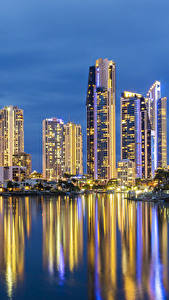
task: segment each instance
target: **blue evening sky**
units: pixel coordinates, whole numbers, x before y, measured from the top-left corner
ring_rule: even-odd
[[[50,0],[0,0],[0,106],[12,104],[24,108],[25,128],[25,151],[32,154],[33,160],[33,168],[41,171],[42,127],[42,120],[47,117],[54,117],[63,118],[65,122],[70,121],[81,123],[84,135],[84,157],[86,161],[86,137],[85,133],[86,123],[85,105],[88,75],[88,67],[94,64],[96,59],[100,57],[112,59],[117,63],[117,159],[120,159],[120,95],[123,90],[130,90],[145,94],[152,83],[156,80],[160,80],[162,84],[162,96],[169,96],[169,0],[163,0]]]

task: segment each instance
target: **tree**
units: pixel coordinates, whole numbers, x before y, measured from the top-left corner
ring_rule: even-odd
[[[89,184],[85,184],[83,187],[83,189],[88,190],[90,190],[90,185]]]
[[[136,178],[135,180],[135,184],[137,187],[141,185],[142,183],[142,182],[141,178]]]
[[[44,187],[42,183],[40,182],[36,184],[35,187],[36,188],[39,190],[45,189],[44,188]]]
[[[13,189],[14,185],[12,181],[8,181],[7,186],[8,189]]]
[[[158,185],[163,184],[161,183],[166,184],[168,182],[169,178],[169,171],[167,170],[161,169],[157,169],[154,179],[155,180],[156,180],[158,181]]]
[[[64,173],[63,177],[68,179],[72,177],[73,175],[68,173]]]

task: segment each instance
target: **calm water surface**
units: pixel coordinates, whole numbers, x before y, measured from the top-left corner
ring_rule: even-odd
[[[168,247],[169,211],[168,206],[160,206],[148,203],[136,203],[125,200],[123,195],[99,195],[80,196],[74,199],[48,197],[0,198],[0,299],[25,299],[81,299],[94,299],[99,300],[103,299],[114,300],[126,299],[130,300],[137,299],[169,299],[169,251]]]

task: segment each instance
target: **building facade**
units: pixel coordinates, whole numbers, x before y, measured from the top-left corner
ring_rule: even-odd
[[[22,153],[14,154],[13,157],[13,161],[12,159],[13,165],[13,166],[17,166],[24,167],[26,169],[26,173],[27,177],[29,177],[32,171],[32,160],[31,155],[24,152],[20,152]]]
[[[121,160],[129,160],[135,162],[135,178],[151,178],[151,131],[147,108],[146,104],[147,100],[143,96],[139,94],[128,92],[123,92],[121,98]]]
[[[160,168],[167,168],[167,120],[167,98],[165,97],[163,98],[158,99],[157,104],[157,134],[158,138],[157,143],[157,167]]]
[[[65,153],[64,148],[65,150],[64,143],[64,124],[63,120],[55,118],[50,118],[52,119],[45,119],[43,122],[43,177],[48,180],[54,180],[62,176],[64,172],[64,157]]]
[[[93,178],[94,178],[94,104],[96,107],[95,99],[96,101],[96,90],[95,71],[95,66],[93,66],[89,68],[88,86],[86,103],[87,113],[87,174]]]
[[[78,125],[71,122],[70,122],[65,125],[65,173],[67,173],[75,175],[82,175],[83,173],[83,163],[82,144],[82,134],[81,125]]]
[[[155,82],[150,88],[147,94],[147,103],[148,111],[151,127],[151,146],[152,168],[152,176],[156,175],[155,174],[155,170],[158,168],[165,167],[167,166],[167,145],[166,124],[166,103],[167,99],[165,98],[161,98],[161,84],[159,81],[155,81]]]
[[[8,106],[0,110],[0,166],[12,166],[12,159],[13,155],[22,152],[24,152],[24,125],[23,110],[22,110],[15,106]]]
[[[26,169],[25,167],[15,166],[0,166],[0,183],[3,184],[8,181],[11,181],[20,182],[26,179]]]
[[[99,58],[96,62],[95,66],[89,68],[89,72],[88,87],[86,104],[87,108],[87,171],[90,176],[96,179],[110,179],[116,177],[116,137],[115,118],[116,96],[116,70],[115,63],[106,59]]]
[[[131,186],[135,184],[135,164],[134,162],[130,160],[125,159],[123,160],[118,162],[117,173],[118,181],[121,186],[126,185],[131,185]]]

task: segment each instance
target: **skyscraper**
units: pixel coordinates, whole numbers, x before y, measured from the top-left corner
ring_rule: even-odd
[[[151,131],[147,108],[146,103],[146,99],[142,95],[134,93],[128,92],[123,92],[121,99],[121,160],[127,159],[135,162],[135,176],[138,178],[147,178],[151,177]]]
[[[158,99],[157,104],[157,134],[158,138],[157,143],[157,167],[160,168],[166,168],[167,166],[167,126],[166,122],[167,108],[167,98],[166,97]]]
[[[43,177],[49,180],[53,180],[58,178],[63,175],[64,169],[64,123],[61,119],[51,118],[52,119],[47,119],[43,120]]]
[[[167,165],[167,144],[166,139],[167,141],[166,130],[166,98],[161,98],[161,84],[159,81],[155,81],[155,82],[150,88],[147,94],[148,101],[147,103],[148,111],[151,127],[151,146],[152,168],[152,176],[154,176],[155,172],[155,170],[159,167],[166,167]]]
[[[82,146],[82,134],[81,125],[78,125],[71,122],[70,122],[65,125],[65,172],[71,174],[78,175],[82,175],[83,173],[83,165]]]
[[[115,63],[106,59],[99,58],[96,62],[95,66],[89,68],[88,88],[86,106],[87,104],[87,170],[88,174],[96,179],[110,179],[116,177],[116,140],[115,117],[116,95],[115,72]]]
[[[89,70],[88,87],[86,105],[87,109],[87,174],[94,178],[94,105],[96,110],[96,91],[95,72],[95,66],[93,66],[89,68]]]
[[[4,108],[0,110],[0,166],[12,166],[12,156],[20,152],[24,152],[24,125],[23,110],[19,109],[18,107],[14,106],[10,106],[4,107]]]

